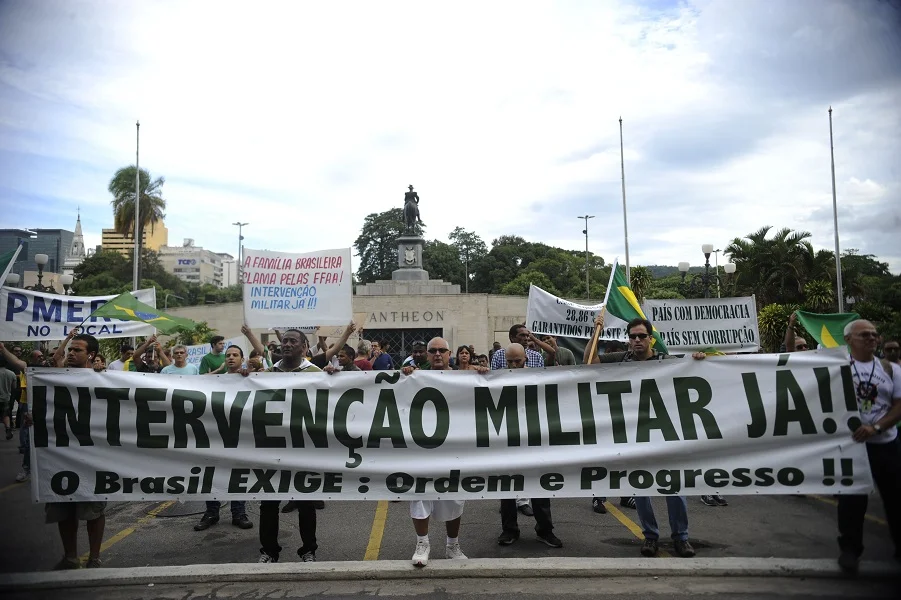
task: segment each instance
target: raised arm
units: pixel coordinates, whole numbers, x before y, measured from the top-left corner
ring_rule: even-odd
[[[155,347],[159,356],[160,363],[162,367],[169,366],[172,362],[166,354],[162,346],[159,342],[156,342]]]
[[[793,312],[790,316],[784,338],[785,350],[787,352],[795,352],[795,334],[796,314]]]
[[[57,367],[64,367],[65,365],[66,348],[71,340],[79,331],[79,327],[73,327],[69,332],[63,342],[58,346],[51,359],[52,364]]]
[[[340,339],[334,344],[326,350],[326,359],[329,361],[336,355],[339,350],[343,348],[352,333],[356,330],[356,325],[352,320],[345,329]]]
[[[145,351],[155,343],[157,338],[155,334],[148,337],[134,352],[134,357],[142,356]]]
[[[23,371],[27,368],[27,364],[19,358],[8,349],[7,349],[3,343],[0,343],[0,354],[2,354],[10,364],[14,366],[19,370]]]
[[[258,352],[261,357],[266,355],[266,350],[258,338],[246,324],[243,324],[241,328],[242,332],[251,344],[252,348]]]
[[[529,332],[530,341],[534,342],[538,347],[545,351],[547,356],[546,361],[546,366],[552,366],[556,365],[556,348],[553,346],[537,338],[534,334]]]

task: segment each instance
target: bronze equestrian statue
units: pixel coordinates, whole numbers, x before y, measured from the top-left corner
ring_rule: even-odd
[[[414,232],[417,223],[421,225],[422,223],[418,206],[419,202],[419,197],[417,192],[415,192],[412,185],[409,185],[409,191],[405,193],[404,206],[403,213],[406,232]]]

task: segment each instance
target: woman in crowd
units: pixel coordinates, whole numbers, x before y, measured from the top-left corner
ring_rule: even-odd
[[[458,348],[456,352],[456,359],[455,368],[458,370],[478,370],[480,366],[472,363],[472,355],[469,347],[464,345]]]

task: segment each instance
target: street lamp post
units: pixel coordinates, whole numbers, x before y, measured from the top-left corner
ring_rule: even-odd
[[[718,272],[718,254],[716,262],[716,270],[714,274],[710,274],[710,267],[709,258],[712,253],[720,251],[715,251],[712,244],[702,244],[702,251],[705,256],[705,265],[703,273],[695,275],[686,282],[686,276],[689,270],[690,266],[688,262],[680,262],[678,266],[681,276],[681,280],[679,286],[680,292],[684,295],[688,295],[694,293],[702,293],[704,298],[710,298],[711,284],[716,283],[717,289],[717,297],[720,297],[720,292],[721,278]],[[732,275],[735,271],[735,264],[730,262],[724,265],[724,270],[727,275]]]
[[[589,261],[588,238],[588,221],[590,218],[594,218],[594,215],[587,215],[578,216],[579,219],[584,219],[585,223],[585,229],[582,231],[585,236],[585,251],[586,273],[586,299],[590,299],[590,278]]]
[[[53,291],[52,288],[44,286],[42,282],[43,278],[43,271],[45,266],[48,262],[49,258],[47,254],[37,254],[33,257],[38,268],[38,283],[31,286],[26,286],[26,289],[41,292],[46,292]]]
[[[5,282],[7,286],[13,287],[17,287],[20,281],[20,275],[16,273],[9,273],[6,278]]]
[[[243,237],[242,232],[243,226],[249,225],[249,223],[245,222],[246,223],[236,222],[232,224],[239,227],[239,245],[238,264],[236,269],[236,273],[239,283],[242,281],[241,273],[243,262]]]
[[[63,285],[64,289],[64,294],[69,295],[73,293],[72,287],[74,280],[73,275],[69,274],[64,274],[59,277],[59,282]]]

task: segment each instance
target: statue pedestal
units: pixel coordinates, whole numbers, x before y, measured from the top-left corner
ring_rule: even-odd
[[[428,281],[429,277],[428,272],[422,268],[422,253],[425,240],[419,236],[403,235],[397,238],[398,250],[398,269],[392,272],[392,280],[405,282],[420,281]]]
[[[411,235],[404,235],[397,238],[398,250],[398,269],[392,271],[392,280],[379,280],[375,282],[357,286],[355,294],[362,296],[411,295],[436,294],[460,294],[460,286],[439,280],[430,280],[428,271],[423,270],[422,253],[425,240],[419,236]]]

